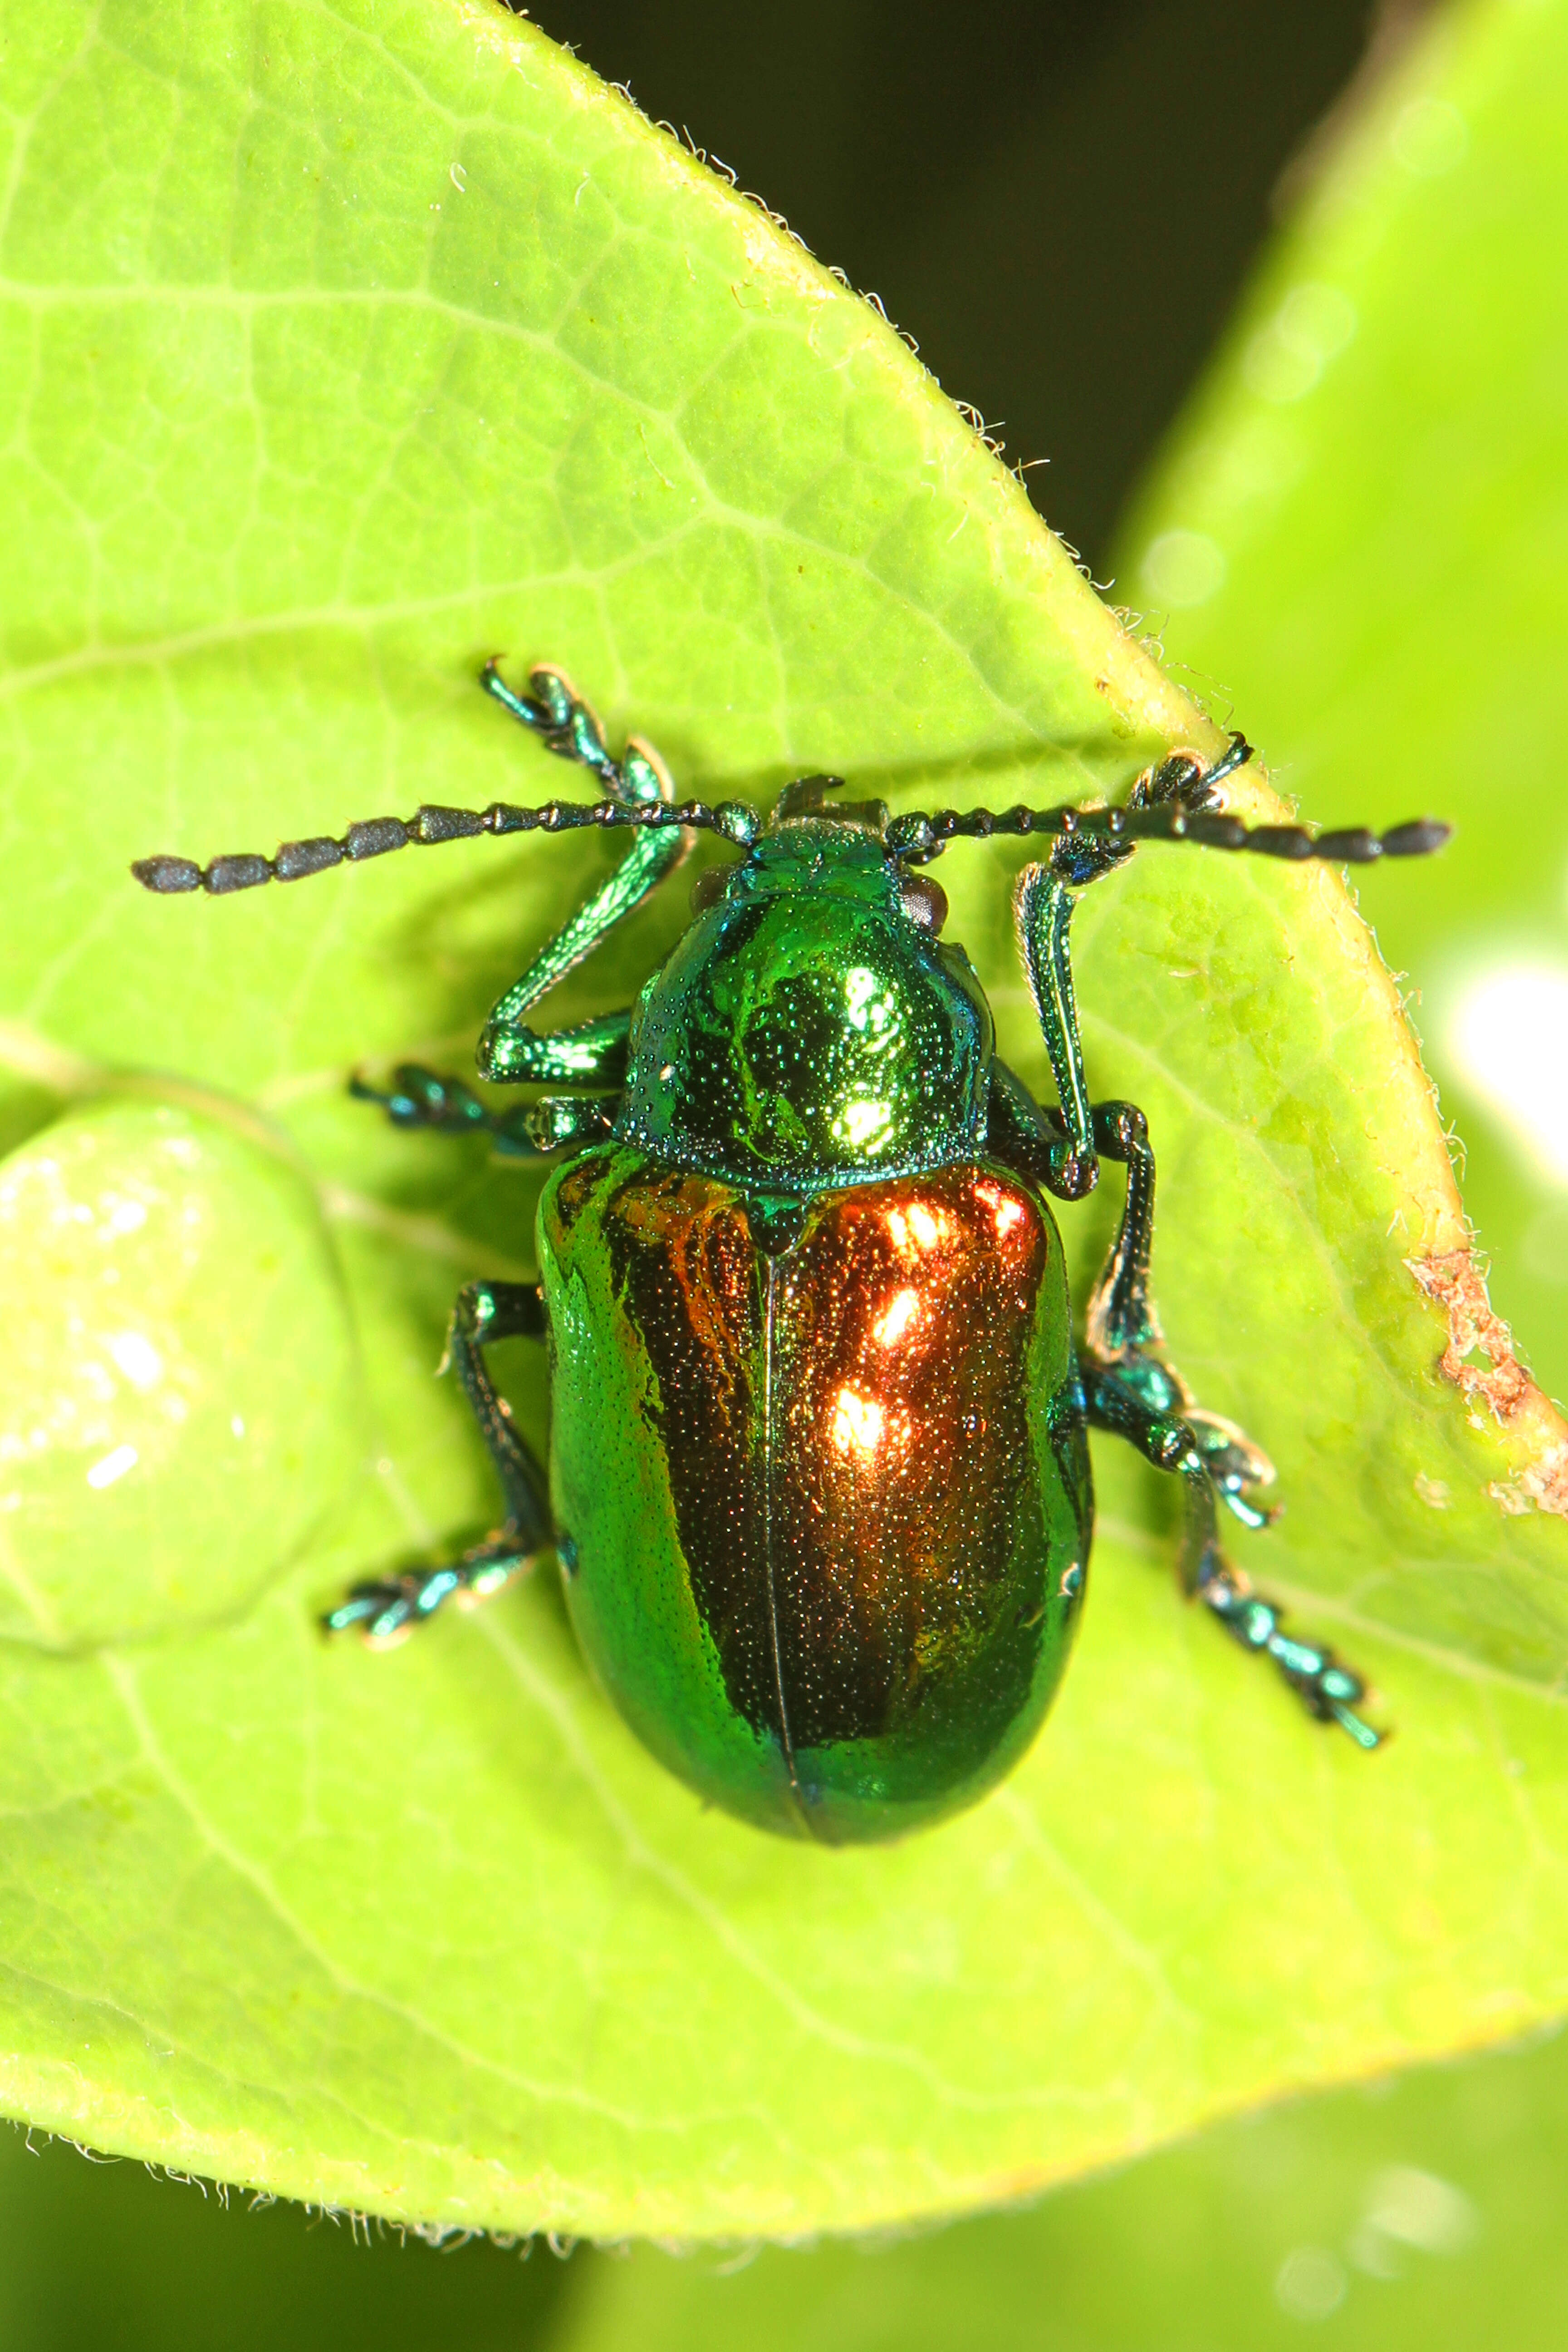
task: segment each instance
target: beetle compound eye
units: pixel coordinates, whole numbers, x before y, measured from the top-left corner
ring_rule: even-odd
[[[900,897],[904,910],[910,919],[933,935],[941,933],[949,911],[946,894],[939,884],[925,876],[910,874],[900,880]]]
[[[700,875],[692,887],[690,895],[690,908],[693,916],[699,916],[716,904],[723,896],[732,867],[715,865]]]

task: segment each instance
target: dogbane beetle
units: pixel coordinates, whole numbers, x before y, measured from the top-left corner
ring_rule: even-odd
[[[353,1082],[399,1127],[489,1136],[503,1152],[561,1155],[537,1210],[538,1286],[476,1280],[457,1299],[447,1355],[482,1429],[505,1501],[501,1527],[458,1560],[359,1584],[324,1622],[385,1643],[458,1597],[490,1593],[553,1546],[576,1634],[605,1690],[650,1751],[706,1799],[765,1829],[835,1843],[896,1837],[976,1801],[1028,1747],[1060,1681],[1083,1597],[1093,1517],[1087,1431],[1111,1430],[1183,1483],[1182,1583],[1244,1647],[1269,1657],[1311,1714],[1373,1748],[1362,1680],[1322,1644],[1293,1636],[1219,1547],[1217,1507],[1257,1528],[1272,1465],[1238,1427],[1201,1409],[1165,1353],[1149,1286],[1155,1166],[1142,1111],[1089,1096],[1068,949],[1075,897],[1153,839],[1286,858],[1362,863],[1435,850],[1449,828],[1426,820],[1383,834],[1247,825],[1223,812],[1218,787],[1252,756],[1241,735],[1214,765],[1178,751],[1140,777],[1123,807],[902,814],[839,799],[837,777],[792,782],[767,818],[745,803],[679,803],[657,754],[636,741],[615,761],[595,715],[560,672],[541,667],[518,694],[490,663],[481,682],[512,717],[598,782],[597,801],[470,812],[437,806],[208,865],[155,856],[132,869],[151,891],[226,894],[422,843],[593,825],[630,830],[630,853],[494,1006],[477,1049],[483,1079],[545,1088],[520,1109],[494,1110],[460,1079],[405,1064],[386,1091]],[[945,896],[923,868],[955,839],[1045,835],[1053,846],[1016,884],[1016,933],[1059,1099],[1042,1106],[994,1052],[992,1013],[964,950],[942,940]],[[632,1009],[542,1034],[524,1016],[679,865],[702,829],[742,853],[697,883],[691,923]],[[1082,1198],[1106,1159],[1127,1170],[1121,1221],[1076,1347],[1053,1199]],[[548,1477],[491,1382],[486,1347],[517,1335],[549,1341],[552,1411]]]

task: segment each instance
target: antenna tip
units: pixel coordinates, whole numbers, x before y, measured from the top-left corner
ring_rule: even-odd
[[[1385,856],[1416,856],[1428,855],[1442,847],[1451,837],[1454,828],[1450,824],[1438,820],[1422,819],[1397,826],[1382,835],[1382,850]]]

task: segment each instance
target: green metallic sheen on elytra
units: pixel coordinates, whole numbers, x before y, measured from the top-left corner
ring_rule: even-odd
[[[1083,1587],[1090,1515],[1087,1452],[1059,1239],[1045,1203],[1012,1172],[982,1158],[929,1174],[817,1192],[786,1253],[759,1251],[742,1192],[614,1143],[584,1152],[552,1178],[539,1209],[540,1257],[552,1341],[552,1497],[574,1626],[599,1681],[645,1745],[702,1795],[765,1829],[834,1843],[894,1837],[974,1802],[1010,1769],[1036,1733],[1065,1666]]]
[[[731,875],[722,899],[700,914],[645,991],[633,1019],[628,1084],[615,1131],[625,1140],[743,1187],[807,1195],[827,1187],[936,1167],[983,1150],[994,1024],[978,981],[963,951],[937,940],[901,909],[898,873],[872,832],[837,819],[792,823],[762,840]]]

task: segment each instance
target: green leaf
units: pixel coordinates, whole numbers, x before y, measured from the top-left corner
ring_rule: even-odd
[[[1155,850],[1085,904],[1080,988],[1096,1089],[1145,1100],[1162,1158],[1161,1293],[1173,1351],[1209,1406],[1241,1417],[1277,1458],[1290,1516],[1245,1559],[1375,1674],[1402,1737],[1372,1762],[1321,1729],[1175,1596],[1169,1495],[1106,1454],[1094,1592],[1066,1698],[1014,1782],[963,1822],[890,1851],[799,1851],[706,1813],[643,1756],[585,1678],[549,1575],[383,1659],[319,1640],[312,1617],[353,1579],[463,1539],[494,1514],[483,1453],[437,1366],[447,1302],[464,1275],[526,1270],[538,1179],[383,1125],[342,1095],[353,1066],[416,1050],[461,1067],[485,1007],[611,852],[584,841],[458,845],[228,902],[145,898],[124,872],[134,856],[258,848],[419,802],[549,797],[563,779],[472,686],[484,655],[557,661],[711,797],[830,768],[912,806],[1113,791],[1164,744],[1223,740],[1123,630],[889,328],[749,205],[525,24],[459,0],[341,0],[309,10],[209,0],[178,13],[5,0],[5,92],[13,193],[1,253],[14,565],[0,589],[8,749],[4,1045],[14,1135],[127,1068],[277,1124],[313,1172],[352,1298],[375,1434],[334,1523],[232,1623],[194,1632],[176,1605],[142,1639],[61,1663],[0,1643],[0,2103],[85,2140],[299,2196],[456,2225],[681,2235],[797,2232],[972,2206],[1117,2158],[1229,2106],[1512,2032],[1563,2004],[1564,1530],[1527,1507],[1561,1431],[1542,1404],[1497,1427],[1436,1370],[1447,1329],[1405,1265],[1464,1243],[1445,1146],[1389,982],[1335,877]],[[1008,933],[1007,856],[996,846],[942,867],[1013,1058],[1045,1080]],[[333,1385],[301,1319],[285,1357],[300,1409],[271,1456],[275,1488],[326,1485],[357,1399]],[[655,902],[560,997],[563,1015],[626,1002],[680,927],[680,908]],[[196,1442],[158,1468],[174,1518],[215,1476]],[[247,1309],[239,1266],[210,1284],[197,1351]],[[543,1427],[543,1368],[527,1349],[505,1365],[521,1420]],[[1109,1198],[1072,1221],[1080,1275],[1108,1231]]]

